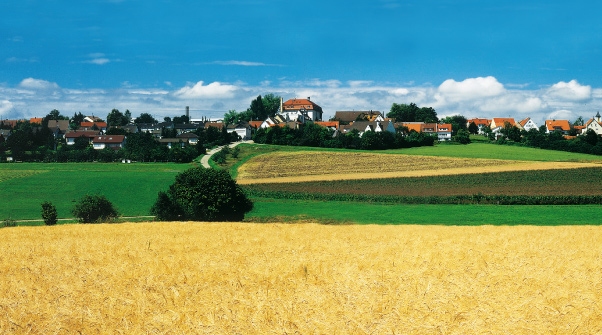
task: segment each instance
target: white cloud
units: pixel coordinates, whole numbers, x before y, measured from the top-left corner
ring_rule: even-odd
[[[268,64],[260,62],[244,61],[231,60],[229,61],[216,61],[209,63],[212,64],[222,65],[229,66],[245,66],[249,67],[268,66],[282,66],[278,64]]]
[[[580,85],[576,80],[572,80],[569,82],[560,82],[553,85],[547,90],[547,94],[552,97],[564,100],[575,101],[580,101],[587,100],[591,99],[592,95],[592,90],[591,86],[586,86]]]
[[[500,95],[504,93],[505,89],[503,85],[497,81],[495,77],[490,76],[486,77],[481,77],[465,79],[464,81],[458,82],[452,79],[449,79],[445,81],[439,86],[438,91],[443,99],[447,101],[464,101],[477,99],[487,97],[491,97]]]
[[[549,94],[553,86],[555,91],[564,85],[551,85],[542,89],[507,88],[493,77],[480,77],[459,81],[449,80],[438,86],[418,86],[411,83],[395,84],[364,81],[346,81],[344,85],[337,79],[314,79],[292,82],[283,78],[252,85],[240,82],[232,83],[198,81],[177,87],[162,82],[162,87],[133,87],[125,85],[111,89],[87,88],[62,88],[54,82],[28,77],[14,87],[0,85],[0,109],[4,118],[13,116],[34,117],[56,108],[66,116],[78,112],[106,116],[112,108],[129,109],[135,117],[143,112],[150,112],[160,120],[165,116],[181,115],[185,106],[190,106],[193,117],[220,117],[230,109],[241,111],[249,107],[250,102],[260,94],[273,93],[287,99],[298,97],[309,97],[323,108],[325,118],[333,117],[336,110],[374,110],[388,112],[393,103],[414,103],[435,108],[440,117],[456,114],[472,117],[488,118],[509,116],[519,119],[530,117],[540,125],[546,118],[575,119],[574,115],[581,115],[588,118],[602,110],[602,88],[590,88],[590,98],[586,100],[575,100],[573,95]],[[576,83],[564,83],[565,87],[578,91],[585,87]]]
[[[194,99],[199,98],[229,98],[234,96],[234,92],[238,89],[235,85],[223,84],[219,82],[214,82],[207,85],[203,85],[204,83],[202,80],[193,85],[187,85],[174,93],[175,96],[185,98],[190,98]]]
[[[83,62],[86,63],[98,65],[103,65],[108,63],[111,61],[107,58],[96,58]]]
[[[6,113],[12,109],[13,108],[13,104],[8,100],[3,100],[1,101],[0,102],[0,114],[2,114]]]
[[[59,88],[58,84],[43,80],[39,79],[29,78],[23,79],[19,85],[19,87],[26,89],[40,90],[57,89]]]
[[[569,110],[558,110],[549,114],[546,119],[553,120],[574,120],[578,117],[571,111]]]

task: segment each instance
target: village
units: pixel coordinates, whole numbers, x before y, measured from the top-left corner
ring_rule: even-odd
[[[133,118],[124,124],[112,125],[98,116],[86,116],[77,125],[67,118],[56,120],[37,117],[26,120],[0,120],[0,143],[5,142],[15,131],[19,123],[28,122],[36,129],[44,125],[51,131],[56,143],[72,146],[78,139],[85,138],[93,149],[100,150],[107,148],[118,150],[124,147],[127,139],[126,134],[139,133],[149,133],[159,143],[168,148],[194,146],[199,142],[199,131],[212,127],[221,132],[226,132],[242,141],[251,140],[258,129],[267,129],[275,127],[285,127],[297,129],[308,122],[333,130],[333,136],[355,132],[361,137],[366,132],[374,132],[407,133],[414,132],[431,135],[441,142],[451,141],[459,129],[467,130],[472,134],[488,135],[495,140],[504,137],[504,128],[513,127],[520,131],[536,130],[547,134],[555,132],[562,134],[567,140],[591,130],[598,136],[602,135],[602,121],[599,113],[581,124],[574,124],[567,120],[545,120],[544,125],[538,125],[529,117],[519,121],[511,117],[477,118],[464,119],[467,123],[454,127],[451,123],[433,122],[413,122],[390,118],[383,112],[370,110],[358,111],[336,111],[331,120],[323,120],[324,111],[318,104],[309,97],[290,99],[284,102],[280,97],[280,106],[275,114],[268,116],[265,120],[247,121],[225,124],[222,119],[211,120],[207,118],[196,119],[190,118],[189,107],[184,108],[185,114],[175,122],[167,118],[162,122],[135,122]]]

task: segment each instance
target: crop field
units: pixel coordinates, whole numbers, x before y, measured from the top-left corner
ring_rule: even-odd
[[[237,181],[241,184],[305,182],[323,180],[367,179],[440,175],[527,170],[570,169],[582,167],[598,167],[602,165],[590,162],[537,162],[490,159],[439,157],[411,155],[400,155],[354,152],[298,152],[279,152],[255,156],[239,167]]]
[[[75,225],[5,228],[0,230],[0,273],[0,329],[3,334],[72,334],[76,333],[163,334],[477,334],[593,334],[602,331],[602,271],[599,260],[602,250],[602,226],[552,227],[521,226],[517,227],[372,226],[335,226],[306,224],[183,223],[140,223],[112,225]]]
[[[592,186],[591,176],[602,176],[602,166],[597,167],[572,169],[519,171],[492,173],[419,177],[374,179],[363,179],[286,183],[249,184],[244,186],[248,190],[325,194],[352,194],[375,195],[418,196],[442,196],[480,194],[489,195],[602,195],[600,188]]]

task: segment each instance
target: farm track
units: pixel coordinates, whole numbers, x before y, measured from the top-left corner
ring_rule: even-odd
[[[584,162],[544,162],[457,158],[377,154],[333,153],[279,153],[259,156],[251,160],[240,168],[237,180],[240,185],[270,183],[285,183],[321,181],[397,178],[404,177],[418,177],[452,175],[523,171],[567,169],[571,169],[602,166],[601,164]],[[298,167],[303,165],[307,167],[301,171]]]

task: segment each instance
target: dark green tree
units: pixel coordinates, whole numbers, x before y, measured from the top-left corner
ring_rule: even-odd
[[[133,121],[137,124],[142,123],[158,123],[158,122],[151,114],[147,113],[143,113]]]
[[[261,95],[259,95],[256,99],[252,100],[251,104],[247,111],[250,111],[252,116],[252,120],[264,120],[267,118],[268,114],[263,103],[263,100]]]
[[[130,118],[122,113],[117,109],[113,109],[107,116],[107,124],[109,128],[112,127],[116,127],[123,126],[128,124],[130,120]],[[129,110],[125,112],[129,113]]]
[[[253,208],[253,204],[247,197],[227,171],[221,170],[206,169],[202,167],[196,167],[185,171],[177,175],[174,184],[172,184],[167,192],[159,192],[157,201],[151,209],[151,213],[156,216],[158,220],[207,221],[242,221],[245,214]]]
[[[475,122],[471,122],[468,127],[468,130],[470,134],[474,134],[474,135],[478,134],[479,129]]]
[[[41,205],[42,209],[42,213],[41,214],[44,221],[45,225],[54,225],[58,222],[57,215],[57,211],[55,206],[50,202],[45,201]]]
[[[467,144],[471,143],[470,134],[467,130],[462,129],[461,128],[453,138],[453,142],[454,141],[461,144]]]
[[[72,211],[73,215],[82,223],[92,223],[109,222],[115,220],[119,214],[110,201],[104,195],[84,195],[75,205]]]
[[[599,137],[595,132],[594,130],[590,129],[588,129],[584,136],[584,141],[593,146],[594,146],[598,143],[599,139]]]
[[[173,123],[176,124],[187,124],[189,121],[189,117],[185,115],[180,115],[182,116],[177,116],[173,118]]]
[[[266,114],[266,119],[267,117],[268,116],[273,116],[279,111],[280,105],[281,97],[276,95],[272,93],[268,93],[262,97],[262,101]],[[259,119],[262,120],[264,119]]]

